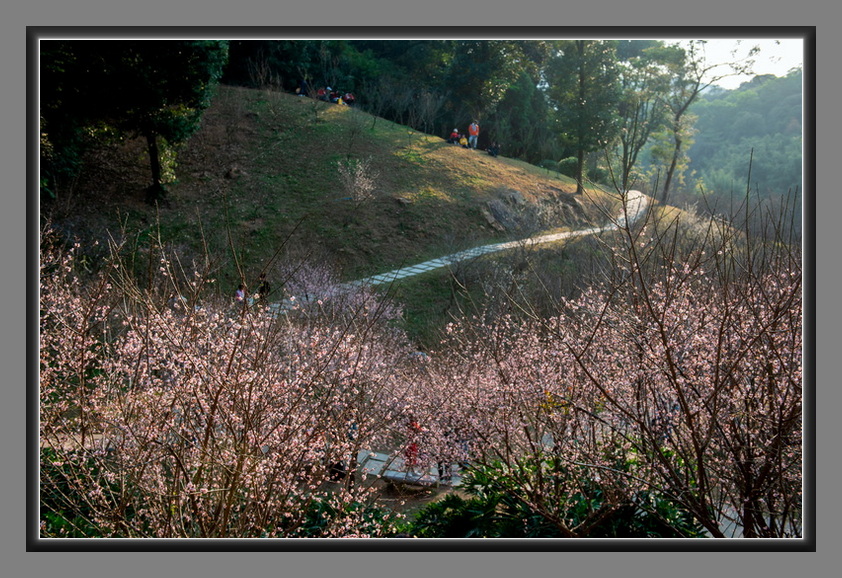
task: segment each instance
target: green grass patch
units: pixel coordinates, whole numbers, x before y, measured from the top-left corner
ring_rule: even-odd
[[[424,349],[433,350],[439,346],[445,327],[462,308],[469,306],[473,300],[482,297],[463,292],[449,270],[443,268],[431,272],[397,281],[389,290],[394,299],[404,306],[404,329],[412,340]]]

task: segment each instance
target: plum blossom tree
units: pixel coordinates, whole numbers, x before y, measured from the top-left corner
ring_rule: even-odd
[[[379,176],[379,171],[372,166],[372,161],[371,157],[360,159],[347,159],[337,163],[337,170],[342,189],[345,194],[358,205],[363,202],[370,199],[374,196]]]
[[[420,357],[390,321],[398,313],[371,292],[338,285],[321,267],[296,267],[288,285],[311,295],[280,315],[269,315],[265,308],[217,302],[206,296],[204,274],[184,274],[162,254],[155,284],[138,285],[117,256],[99,273],[83,280],[73,254],[42,244],[40,406],[42,535],[53,536],[70,527],[79,536],[176,537],[378,536],[390,533],[388,519],[370,517],[375,488],[363,475],[332,479],[340,462],[353,472],[359,451],[377,449],[412,458],[418,467],[470,465],[476,492],[504,497],[509,509],[539,522],[530,526],[569,538],[618,533],[619,512],[646,512],[644,535],[695,536],[796,537],[802,534],[802,272],[797,240],[790,234],[791,220],[745,206],[744,223],[683,214],[673,218],[651,216],[642,224],[618,219],[616,233],[603,233],[610,266],[576,296],[559,299],[555,313],[542,316],[521,301],[479,317],[455,320],[439,351]]]
[[[643,226],[623,226],[609,241],[614,260],[603,281],[584,290],[579,297],[562,301],[556,316],[500,315],[454,324],[436,366],[436,382],[446,384],[435,404],[460,422],[475,442],[474,462],[495,472],[489,484],[551,523],[560,536],[587,536],[614,512],[629,505],[658,514],[641,496],[663,496],[685,511],[711,536],[788,537],[801,536],[802,494],[802,294],[800,254],[780,225],[787,221],[767,214],[761,235],[736,224],[688,217],[683,220],[652,219]],[[664,520],[666,527],[680,528],[676,521]]]
[[[181,276],[171,260],[162,255],[157,279],[185,298],[168,302],[166,294],[137,286],[117,257],[93,279],[82,282],[74,268],[74,254],[44,245],[41,266],[41,326],[40,411],[42,536],[53,536],[72,527],[72,535],[116,537],[268,537],[313,535],[312,512],[326,512],[315,536],[381,535],[389,525],[369,513],[373,486],[362,477],[331,481],[332,465],[353,462],[361,449],[378,446],[391,437],[392,412],[401,405],[403,381],[394,379],[408,354],[405,339],[382,321],[381,312],[370,298],[344,301],[351,311],[323,308],[317,302],[273,317],[262,308],[218,302],[204,296],[202,275]]]

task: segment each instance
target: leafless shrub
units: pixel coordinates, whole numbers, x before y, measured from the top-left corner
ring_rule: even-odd
[[[337,163],[337,168],[344,193],[350,198],[357,203],[373,198],[379,176],[379,172],[372,165],[372,161],[371,156],[363,159],[348,159]]]

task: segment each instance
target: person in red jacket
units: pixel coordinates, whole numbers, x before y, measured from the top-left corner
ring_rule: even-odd
[[[409,436],[408,443],[404,450],[404,464],[409,470],[413,470],[420,465],[419,452],[419,445],[418,445],[420,433],[422,432],[422,427],[414,418],[410,418],[409,423]]]
[[[476,120],[474,120],[469,127],[468,131],[469,133],[469,144],[470,148],[476,149],[477,145],[477,140],[479,132],[479,126]]]

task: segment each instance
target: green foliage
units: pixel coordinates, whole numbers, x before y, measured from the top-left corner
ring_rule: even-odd
[[[74,174],[79,168],[81,154],[91,143],[103,141],[103,134],[143,135],[148,140],[153,185],[160,187],[164,181],[157,138],[162,137],[170,146],[182,142],[198,128],[202,112],[209,105],[213,86],[220,77],[227,58],[227,42],[223,41],[43,41],[41,47],[41,82],[42,140],[50,145],[42,148],[42,175],[49,181]]]
[[[52,449],[42,448],[40,452],[40,480],[39,501],[41,524],[41,537],[91,538],[104,537],[107,533],[93,520],[94,510],[86,505],[86,499],[79,499],[80,485],[78,481],[89,478],[102,480],[95,473],[100,469],[96,459],[80,457],[78,464],[71,453],[60,456]]]
[[[490,139],[499,142],[505,146],[507,156],[512,156],[536,163],[548,153],[552,153],[558,148],[550,120],[550,110],[545,94],[532,76],[523,70],[515,81],[507,90],[491,116],[489,124],[493,127],[490,131]]]
[[[741,139],[740,142],[723,145],[712,158],[709,167],[702,175],[707,190],[727,198],[734,192],[743,193],[748,185],[752,191],[759,192],[762,197],[782,195],[801,186],[802,140],[799,136],[766,135]],[[737,185],[732,189],[720,189],[718,185],[725,181]],[[751,164],[751,178],[749,182],[749,168]]]
[[[511,78],[518,78],[529,60],[517,57],[523,53],[517,43],[510,41],[463,40],[455,42],[452,58],[445,76],[445,82],[450,94],[450,108],[457,113],[460,121],[468,122],[472,119],[479,119],[503,98],[511,83]]]
[[[505,492],[486,489],[483,484],[488,482],[486,472],[478,470],[469,473],[468,481],[474,486],[467,491],[478,494],[467,499],[455,494],[449,494],[443,499],[427,506],[418,513],[410,525],[409,532],[413,535],[424,538],[515,538],[538,537],[561,537],[559,530],[540,515],[532,511],[524,504]]]
[[[575,179],[578,160],[573,157],[568,157],[563,159],[557,163],[558,171],[562,174],[570,177]]]
[[[533,508],[523,496],[516,479],[508,468],[499,462],[484,466],[474,466],[468,470],[463,480],[463,489],[471,496],[467,499],[454,494],[427,506],[417,514],[410,527],[410,532],[419,537],[471,538],[475,537],[498,538],[555,538],[568,536],[556,522],[545,514]],[[705,537],[704,530],[691,514],[674,501],[654,492],[641,492],[590,527],[588,534],[580,537],[609,538]],[[587,490],[566,498],[568,506],[563,515],[569,527],[575,527],[587,521],[590,514],[602,507],[607,498],[597,483],[586,484]],[[539,463],[524,460],[517,468],[527,471],[540,467],[553,468],[564,467],[549,458]]]
[[[222,81],[226,83],[257,88],[272,87],[294,90],[303,78],[313,83],[317,78],[321,80],[319,72],[320,53],[318,41],[300,40],[235,40],[230,42],[229,50],[230,54]]]
[[[327,498],[321,497],[317,499],[312,499],[301,505],[302,514],[301,519],[297,518],[286,527],[281,528],[283,537],[294,538],[314,538],[331,537],[331,527],[337,518],[345,517],[350,514],[358,517],[354,530],[358,534],[377,537],[393,535],[401,531],[403,526],[399,517],[394,512],[378,506],[357,501],[342,505],[341,509]]]
[[[358,87],[367,85],[381,77],[387,77],[397,80],[401,85],[412,86],[421,85],[432,88],[439,86],[443,75],[451,59],[452,49],[452,41],[428,40],[359,40],[348,42],[348,64],[359,66],[352,73],[358,80]]]
[[[800,186],[802,177],[802,146],[801,123],[802,114],[801,71],[797,70],[782,78],[772,77],[759,77],[736,90],[704,96],[694,105],[693,112],[698,115],[695,143],[689,151],[691,166],[701,175],[707,191],[727,198],[731,192],[743,192],[748,182],[749,161],[751,160],[751,189],[765,197],[786,194],[789,190]]]
[[[578,153],[577,179],[581,193],[584,174],[584,154],[601,149],[616,136],[619,126],[617,114],[619,100],[621,95],[616,55],[616,44],[611,41],[571,40],[559,41],[558,54],[547,67],[548,92],[557,113],[558,130],[562,139]]]
[[[559,54],[548,67],[549,94],[557,108],[562,135],[578,150],[589,152],[598,149],[614,135],[617,129],[616,109],[620,94],[620,89],[615,47],[611,41],[577,41],[560,41]]]

